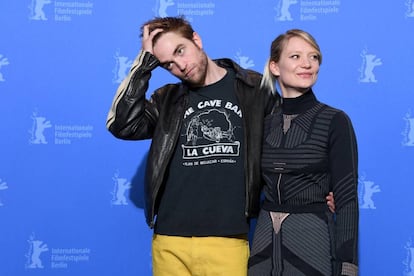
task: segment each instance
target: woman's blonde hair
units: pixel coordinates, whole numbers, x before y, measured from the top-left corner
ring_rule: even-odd
[[[269,67],[271,61],[278,62],[280,58],[282,52],[290,38],[297,37],[301,38],[310,44],[317,52],[319,56],[319,64],[323,63],[322,62],[322,54],[319,46],[315,39],[312,35],[305,31],[298,29],[291,29],[280,35],[272,42],[270,50],[270,56],[267,61],[264,68],[263,73],[263,77],[261,83],[261,88],[270,90],[273,94],[277,93],[276,88],[276,83],[277,77],[272,74]]]

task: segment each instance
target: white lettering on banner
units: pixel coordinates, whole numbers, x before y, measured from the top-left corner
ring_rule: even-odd
[[[55,144],[60,145],[68,145],[72,144],[73,139],[91,139],[93,136],[92,131],[93,133],[94,127],[91,125],[56,125],[54,126],[55,132]]]
[[[177,5],[177,14],[181,14],[188,17],[195,16],[214,16],[215,4],[214,2],[195,2],[191,3],[183,2],[178,2]]]
[[[94,4],[91,2],[69,2],[55,1],[55,7],[66,8],[89,8],[89,9],[93,8]]]
[[[301,6],[338,6],[340,5],[340,1],[338,0],[329,1],[325,0],[314,1],[316,0],[304,1],[302,0],[301,2]]]
[[[88,248],[52,248],[51,251],[51,268],[56,269],[64,269],[68,268],[70,263],[88,262],[90,259],[91,250]]]
[[[313,21],[318,19],[317,15],[321,15],[335,14],[339,13],[339,8],[341,4],[342,3],[338,0],[330,1],[323,1],[325,0],[317,1],[313,1],[315,0],[308,1],[302,0],[300,3],[300,20],[303,21]]]

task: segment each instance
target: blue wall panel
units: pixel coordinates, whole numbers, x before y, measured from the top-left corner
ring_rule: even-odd
[[[414,275],[414,221],[412,217],[414,146],[414,94],[412,82],[414,58],[414,0],[379,1],[305,0],[267,0],[253,1],[177,0],[121,1],[95,0],[32,0],[4,1],[0,2],[0,112],[2,120],[0,127],[0,276],[43,275],[135,275],[151,275],[151,230],[146,226],[142,208],[142,181],[149,141],[129,142],[114,139],[105,128],[106,116],[116,89],[140,49],[139,29],[142,23],[155,16],[186,15],[202,38],[205,50],[213,58],[230,57],[245,67],[261,72],[268,55],[271,41],[280,33],[291,28],[301,28],[312,33],[321,45],[324,58],[315,92],[320,100],[346,111],[352,119],[358,138],[360,165],[360,274],[364,276],[379,275]],[[147,96],[160,85],[177,80],[161,69],[155,69]]]

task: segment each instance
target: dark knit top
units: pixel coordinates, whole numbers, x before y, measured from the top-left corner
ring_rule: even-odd
[[[358,179],[356,139],[351,121],[344,112],[319,102],[311,90],[297,98],[284,98],[281,107],[275,108],[274,112],[265,119],[262,161],[262,173],[265,180],[264,195],[265,195],[264,210],[293,213],[326,211],[327,207],[325,198],[329,191],[334,192],[336,210],[335,227],[334,231],[336,248],[334,249],[339,263],[345,263],[358,264],[358,200],[357,187]],[[293,118],[287,131],[283,129],[284,122],[288,117]]]

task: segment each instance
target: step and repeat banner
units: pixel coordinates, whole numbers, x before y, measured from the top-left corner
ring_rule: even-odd
[[[120,1],[98,0],[1,0],[0,5],[0,130],[0,276],[54,275],[151,276],[151,231],[145,224],[142,195],[143,174],[150,141],[124,141],[114,138],[105,128],[106,116],[116,89],[127,73],[140,48],[139,27],[154,16],[185,16],[201,36],[206,53],[213,58],[230,57],[243,67],[262,72],[273,38],[290,28],[301,28],[313,34],[321,46],[324,57],[318,81],[314,89],[319,100],[346,111],[352,119],[357,134],[359,150],[360,248],[360,276],[381,275],[414,275],[414,222],[413,215],[414,173],[414,93],[413,80],[414,48],[414,0],[376,1],[308,0],[170,0]],[[167,71],[157,68],[153,73],[148,94],[163,84],[177,81]]]

